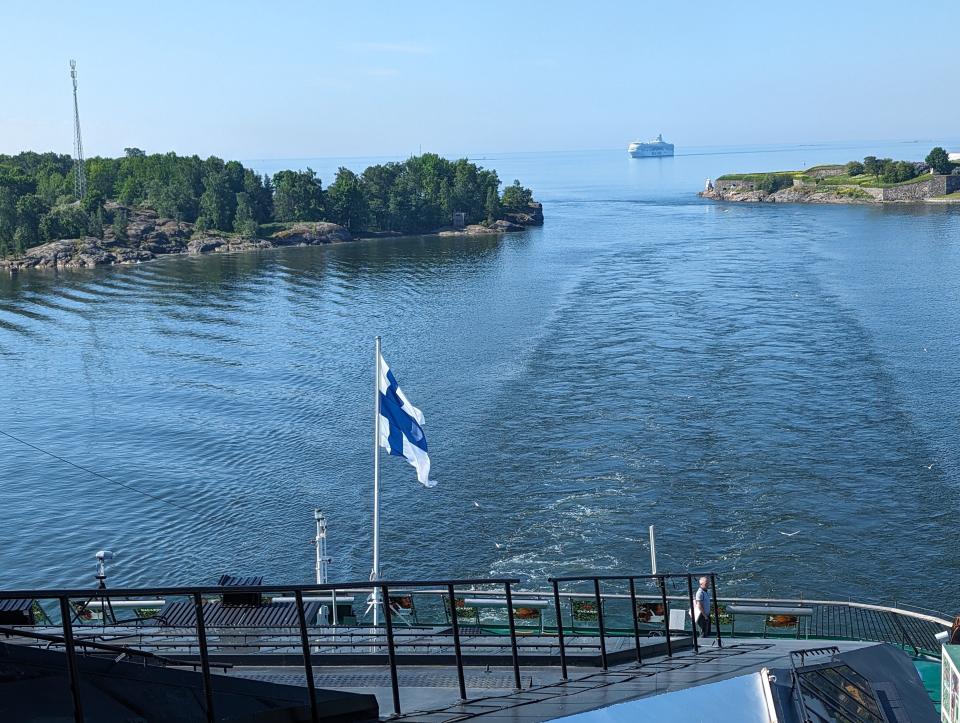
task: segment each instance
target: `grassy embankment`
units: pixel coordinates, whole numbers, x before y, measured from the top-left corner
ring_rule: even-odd
[[[818,179],[813,174],[818,171],[845,168],[841,166],[820,165],[810,168],[804,171],[782,171],[767,173],[725,174],[717,180],[739,180],[759,184],[763,183],[767,178],[771,176],[781,183],[789,179],[791,183],[795,179],[810,184],[814,183],[818,186],[855,186],[875,188],[888,188],[918,183],[929,179],[928,174],[922,174],[902,182],[888,183],[881,181],[879,177],[865,174],[854,176],[845,174]],[[857,189],[842,189],[824,189],[833,190],[842,195],[852,195]]]

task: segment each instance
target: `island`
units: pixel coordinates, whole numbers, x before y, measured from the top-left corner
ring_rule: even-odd
[[[942,147],[933,149],[923,162],[898,161],[868,156],[861,161],[852,161],[842,165],[821,165],[802,171],[783,171],[724,175],[713,181],[700,193],[701,197],[722,201],[788,203],[902,203],[907,202],[960,203],[960,167]]]
[[[310,168],[261,175],[235,161],[174,154],[148,154],[138,148],[127,148],[121,158],[87,158],[80,180],[71,155],[25,152],[14,156],[0,155],[0,268],[13,273],[26,268],[71,268],[138,263],[163,255],[231,252],[284,246],[325,244],[372,237],[435,234],[499,234],[543,224],[542,206],[518,180],[502,189],[497,173],[463,159],[451,161],[429,152],[402,161],[370,166],[359,174],[341,166],[327,188]]]

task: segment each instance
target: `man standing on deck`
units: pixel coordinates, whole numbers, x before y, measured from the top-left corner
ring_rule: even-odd
[[[696,592],[694,598],[694,610],[693,612],[695,624],[698,626],[700,635],[704,638],[709,637],[711,630],[711,622],[710,617],[712,605],[712,600],[711,593],[709,589],[709,580],[706,576],[699,579],[699,587]]]

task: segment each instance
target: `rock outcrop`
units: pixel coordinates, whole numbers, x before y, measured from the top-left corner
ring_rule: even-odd
[[[522,212],[506,213],[504,219],[519,226],[540,226],[544,224],[544,217],[541,203],[534,201],[530,202],[528,210]]]
[[[716,200],[739,202],[852,204],[942,202],[945,196],[960,191],[960,176],[936,174],[922,174],[908,182],[882,186],[869,186],[853,184],[829,184],[795,177],[792,185],[773,192],[761,191],[753,180],[738,178],[726,179],[721,177],[706,190],[699,193],[701,197]]]
[[[876,199],[861,189],[858,193],[852,190],[846,192],[843,187],[836,187],[830,190],[826,190],[821,186],[814,187],[796,186],[786,188],[770,193],[760,190],[721,190],[717,189],[699,192],[700,197],[723,201],[755,203],[835,203],[839,204],[876,203]]]
[[[472,224],[462,228],[443,227],[435,232],[442,236],[479,235],[517,232],[522,231],[529,226],[541,226],[544,222],[542,204],[538,202],[530,202],[528,210],[521,212],[509,212],[504,214],[504,218],[496,221],[491,224]]]
[[[18,259],[0,259],[0,270],[86,268],[102,265],[141,263],[163,255],[186,254],[226,253],[279,247],[317,245],[350,241],[354,238],[348,229],[330,222],[312,222],[296,223],[265,238],[247,239],[215,232],[208,233],[198,232],[194,224],[161,217],[152,209],[127,207],[111,202],[104,206],[110,214],[125,210],[128,216],[125,240],[117,239],[112,226],[106,227],[103,238],[87,237],[54,241],[29,249]],[[439,235],[483,235],[522,231],[525,226],[543,225],[542,204],[532,201],[527,212],[505,214],[505,218],[490,225],[470,225],[463,229],[441,229]],[[400,235],[378,233],[375,237]]]
[[[0,259],[0,269],[16,270],[34,268],[46,269],[75,268],[89,268],[101,265],[130,264],[151,260],[161,255],[186,254],[222,253],[298,245],[314,245],[348,241],[353,239],[348,230],[336,224],[324,222],[296,224],[267,238],[246,239],[228,235],[197,233],[194,224],[159,217],[153,209],[129,208],[110,202],[106,207],[109,212],[126,211],[129,216],[125,240],[116,239],[112,225],[106,229],[103,238],[87,237],[54,241],[28,249],[20,259]]]
[[[270,239],[275,246],[305,245],[311,245],[350,241],[352,237],[349,231],[345,228],[336,224],[327,222],[316,222],[312,223],[300,223],[290,228],[276,233]]]

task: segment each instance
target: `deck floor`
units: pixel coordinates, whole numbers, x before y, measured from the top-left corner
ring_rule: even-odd
[[[758,671],[764,667],[788,667],[790,651],[817,646],[813,640],[737,640],[726,641],[721,649],[714,645],[702,646],[698,653],[689,648],[675,653],[673,658],[658,654],[638,666],[635,662],[616,665],[605,671],[590,667],[570,667],[568,681],[563,681],[557,666],[526,666],[521,669],[522,691],[514,691],[512,668],[500,666],[468,667],[465,672],[469,700],[460,702],[454,666],[420,666],[399,668],[403,715],[392,720],[427,723],[440,723],[480,718],[486,723],[533,723],[604,707],[626,701],[718,681]],[[392,697],[388,667],[367,665],[348,668],[338,666],[335,671],[317,666],[314,671],[316,684],[320,687],[377,694],[383,719],[392,711]],[[303,672],[283,667],[250,666],[233,669],[232,675],[297,685],[306,685]],[[843,651],[869,646],[873,643],[830,641]]]

